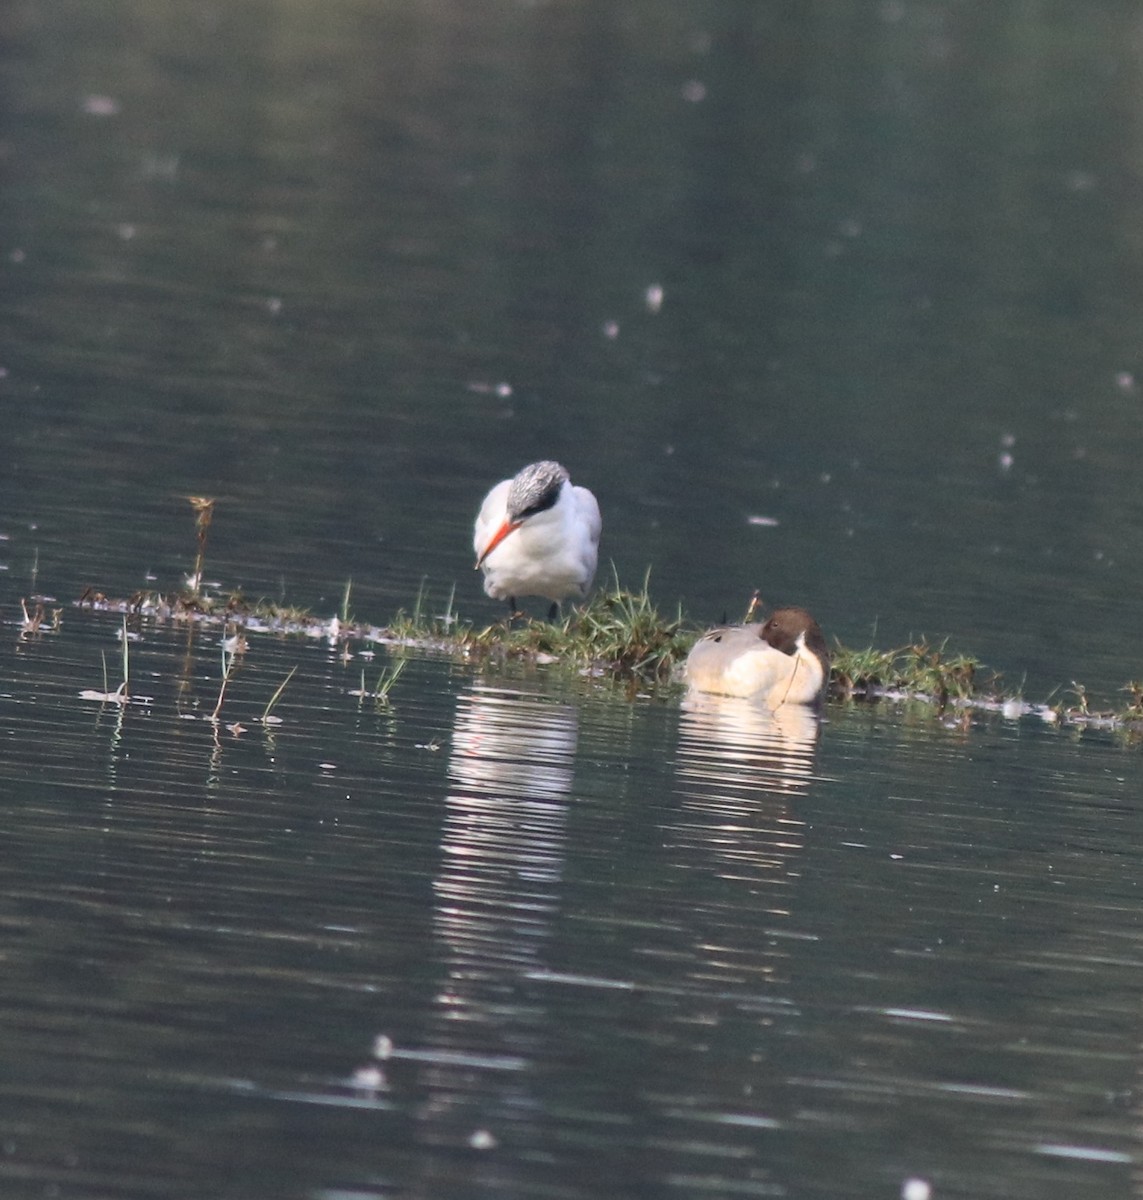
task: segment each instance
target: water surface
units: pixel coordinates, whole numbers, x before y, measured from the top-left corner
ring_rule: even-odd
[[[350,590],[356,617],[383,624],[427,582],[430,610],[493,619],[470,565],[470,522],[487,487],[536,457],[559,457],[601,499],[605,561],[702,622],[743,611],[750,596],[812,607],[830,635],[889,647],[922,633],[985,659],[1035,700],[1079,680],[1101,706],[1137,677],[1141,570],[1137,16],[1133,6],[910,3],[515,2],[15,3],[0,14],[0,399],[5,419],[0,497],[0,675],[4,953],[0,1173],[12,1197],[422,1197],[897,1196],[912,1177],[943,1198],[1138,1196],[1139,751],[1110,737],[897,706],[828,706],[824,723],[627,690],[551,668],[505,669],[413,655],[386,709],[359,695],[392,660],[383,646],[252,636],[213,724],[220,683],[218,630],[132,624],[130,705],[82,698],[118,684],[121,621],[71,605],[88,585],[114,595],[179,586],[194,560],[191,495],[216,497],[206,578],[331,616]],[[39,593],[64,612],[58,633],[22,634],[20,599]],[[272,726],[260,714],[293,667]]]
[[[379,660],[345,662],[334,647],[257,639],[232,677],[221,726],[205,719],[217,696],[216,639],[186,630],[147,630],[131,651],[139,701],[123,706],[84,701],[61,680],[87,681],[116,632],[108,617],[73,614],[57,637],[13,644],[5,652],[6,901],[4,1176],[13,1195],[313,1195],[886,1195],[911,1176],[934,1181],[939,1195],[1127,1196],[1137,1140],[1138,842],[1136,752],[1096,738],[1077,742],[1036,722],[938,721],[928,712],[830,706],[822,729],[806,714],[772,718],[735,701],[628,700],[621,690],[540,670],[487,674],[415,657],[386,710],[352,695]],[[269,729],[258,722],[264,696],[290,664],[299,667]]]

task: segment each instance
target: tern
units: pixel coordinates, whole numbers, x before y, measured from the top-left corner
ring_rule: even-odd
[[[704,634],[691,650],[685,663],[685,679],[697,691],[758,699],[774,710],[785,704],[814,704],[819,700],[829,679],[830,653],[821,630],[814,618],[804,609],[791,607],[776,610],[764,624],[756,623],[715,628]]]
[[[601,521],[598,503],[590,490],[572,484],[567,470],[557,462],[546,460],[527,465],[512,478],[501,481],[485,497],[475,522],[473,542],[477,568],[484,572],[484,593],[495,599],[507,599],[513,614],[519,596],[541,596],[552,602],[548,620],[556,620],[560,602],[570,595],[582,600],[587,595],[597,568]]]

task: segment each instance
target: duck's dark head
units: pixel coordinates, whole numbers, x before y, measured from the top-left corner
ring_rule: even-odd
[[[828,672],[830,657],[828,646],[819,625],[808,611],[797,606],[776,610],[761,628],[760,637],[776,649],[788,655],[794,654],[798,648],[799,641],[821,661],[824,669]]]

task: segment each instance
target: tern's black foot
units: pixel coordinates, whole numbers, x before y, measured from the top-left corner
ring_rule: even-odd
[[[558,601],[551,603],[547,618],[548,622],[553,624],[558,621],[560,614],[560,605]]]
[[[507,627],[511,628],[516,621],[523,618],[524,614],[519,611],[514,596],[508,599],[508,613],[506,619]]]

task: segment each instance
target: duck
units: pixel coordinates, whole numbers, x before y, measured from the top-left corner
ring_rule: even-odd
[[[572,484],[568,470],[557,461],[543,460],[524,466],[515,476],[497,483],[484,498],[475,521],[473,543],[477,569],[482,570],[484,592],[493,599],[507,600],[511,616],[517,612],[517,599],[522,596],[537,596],[550,600],[549,620],[556,620],[561,602],[570,597],[581,600],[588,595],[596,572],[602,523],[599,505],[590,489]]]
[[[803,608],[789,607],[775,610],[766,622],[724,626],[708,630],[693,647],[685,661],[684,678],[695,691],[756,699],[774,710],[786,704],[813,705],[820,701],[829,680],[830,653],[822,631],[813,616]]]

